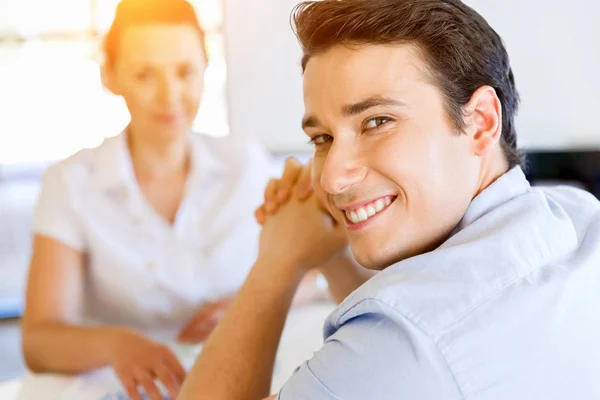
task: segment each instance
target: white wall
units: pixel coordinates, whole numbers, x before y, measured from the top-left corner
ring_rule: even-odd
[[[506,0],[500,1],[478,0],[467,0],[468,4],[480,12],[504,39],[511,59],[522,102],[517,121],[518,132],[523,146],[541,148],[573,148],[593,146],[600,148],[600,25],[598,21],[600,14],[600,3],[596,0]]]
[[[290,12],[297,0],[225,0],[225,42],[228,71],[228,95],[230,131],[232,135],[255,135],[271,150],[283,152],[311,149],[307,144],[308,140],[300,128],[303,111],[301,66],[301,51],[289,23]]]
[[[600,23],[600,3],[595,0],[505,0],[501,1],[479,0],[466,1],[483,15],[505,40],[512,62],[522,102],[517,124],[521,145],[529,148],[563,148],[600,147]],[[233,134],[252,134],[257,136],[271,149],[278,151],[291,151],[307,148],[299,126],[303,110],[301,89],[300,50],[289,24],[289,14],[296,0],[226,0],[225,16],[229,82],[229,104],[230,126]]]

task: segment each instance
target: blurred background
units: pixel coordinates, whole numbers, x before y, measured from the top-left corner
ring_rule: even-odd
[[[30,251],[31,219],[42,174],[47,166],[84,148],[99,145],[104,138],[116,135],[127,125],[129,117],[123,103],[103,88],[100,81],[99,46],[114,14],[118,0],[0,0],[0,318],[18,317],[22,309],[24,283]],[[578,185],[600,196],[600,34],[597,18],[600,14],[600,4],[591,0],[571,0],[568,7],[560,0],[507,0],[500,2],[469,0],[469,4],[482,13],[505,40],[511,58],[522,103],[517,123],[521,145],[529,154],[531,179],[539,183],[562,182]],[[207,32],[206,41],[210,62],[206,75],[206,93],[196,124],[197,130],[213,136],[250,135],[257,137],[273,154],[276,164],[291,153],[308,158],[310,149],[300,129],[302,107],[300,52],[289,23],[289,14],[296,0],[191,0]],[[19,356],[17,324],[13,320],[0,325],[0,381],[19,375],[23,371]]]

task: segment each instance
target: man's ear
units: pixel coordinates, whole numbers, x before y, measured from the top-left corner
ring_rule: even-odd
[[[121,95],[117,85],[114,71],[114,67],[103,63],[101,66],[101,81],[103,86],[112,93],[118,96]]]
[[[494,89],[490,86],[482,86],[474,92],[468,104],[463,107],[465,122],[467,126],[467,134],[471,136],[473,147],[473,153],[478,156],[482,156],[489,152],[501,138],[502,124],[502,109],[500,101]]]

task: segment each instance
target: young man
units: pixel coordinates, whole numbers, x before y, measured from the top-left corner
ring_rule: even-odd
[[[314,197],[303,203],[294,198],[264,222],[258,260],[235,301],[209,341],[182,389],[181,399],[259,399],[267,395],[277,345],[294,290],[305,272],[341,252],[347,237],[355,259],[364,266],[380,272],[348,296],[326,321],[324,347],[296,371],[277,397],[283,399],[600,399],[600,312],[600,204],[589,194],[568,188],[533,189],[521,171],[514,122],[518,99],[509,60],[500,38],[479,14],[457,0],[325,0],[300,4],[293,18],[303,50],[305,116],[302,127],[315,145],[312,173],[314,191],[336,222],[320,210]]]

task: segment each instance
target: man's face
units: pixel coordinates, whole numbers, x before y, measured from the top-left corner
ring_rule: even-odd
[[[354,256],[364,267],[382,269],[400,260],[432,250],[444,241],[460,221],[478,189],[479,164],[469,135],[458,135],[444,109],[443,97],[439,89],[426,79],[426,66],[417,49],[409,45],[367,45],[359,47],[337,46],[309,60],[304,77],[305,117],[303,121],[304,130],[315,144],[315,150],[312,174],[315,191],[337,221],[345,225]]]

